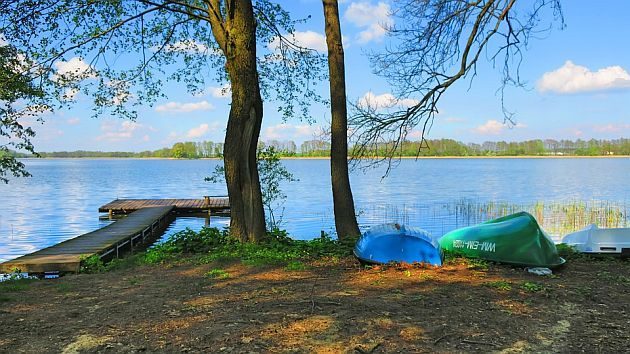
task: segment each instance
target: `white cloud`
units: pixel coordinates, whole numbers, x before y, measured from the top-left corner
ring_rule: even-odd
[[[376,95],[369,91],[368,90],[363,97],[359,99],[357,104],[361,107],[366,108],[370,108],[375,110],[391,108],[398,106],[399,107],[410,107],[419,104],[417,100],[408,98],[400,99],[396,98],[390,93],[385,93],[380,95]]]
[[[206,134],[209,130],[209,125],[207,124],[201,124],[200,126],[193,128],[189,130],[186,136],[189,138],[198,138]]]
[[[4,46],[8,45],[8,41],[7,43],[5,36],[2,34],[0,34],[0,46]]]
[[[621,133],[621,132],[630,130],[630,124],[614,124],[610,123],[612,124],[598,125],[594,126],[594,130],[597,132],[604,133]]]
[[[67,119],[67,124],[72,125],[76,125],[80,123],[80,119],[75,117]]]
[[[319,33],[312,31],[304,31],[306,32],[295,31],[294,34],[295,41],[300,45],[307,48],[314,49],[318,51],[323,52],[327,51],[327,46],[325,36]]]
[[[185,40],[183,41],[179,41],[168,45],[163,49],[168,52],[205,53],[209,52],[215,54],[216,50],[210,47],[205,44],[198,42],[194,40]]]
[[[501,133],[505,127],[506,126],[502,123],[501,123],[496,120],[488,120],[487,122],[473,129],[473,131],[479,134],[484,135],[497,135],[501,134]]]
[[[615,89],[630,89],[630,74],[620,66],[611,66],[597,70],[596,72],[591,71],[586,67],[577,65],[570,61],[566,61],[564,65],[556,70],[545,73],[538,82],[537,87],[540,92],[552,92],[562,94],[568,94],[582,92],[588,92],[601,91]]]
[[[344,19],[352,23],[356,26],[363,29],[357,36],[358,43],[366,43],[372,41],[381,41],[387,31],[386,28],[393,25],[393,20],[391,17],[391,11],[390,7],[387,3],[383,2],[373,5],[369,2],[366,1],[354,2],[349,5],[344,15]]]
[[[70,101],[74,100],[78,93],[79,95],[80,91],[78,88],[69,88],[65,90],[65,91],[62,98],[65,101]]]
[[[579,129],[576,128],[571,130],[572,134],[577,137],[582,137],[583,135],[583,131]]]
[[[265,128],[262,135],[263,140],[289,140],[305,138],[311,138],[317,136],[322,133],[322,128],[317,126],[313,126],[305,124],[303,125],[296,125],[283,123],[279,124]]]
[[[134,138],[137,131],[144,130],[145,127],[141,124],[131,121],[124,121],[119,124],[113,121],[106,121],[101,124],[101,131],[104,133],[96,137],[96,141],[119,142],[117,141],[128,140]]]
[[[481,125],[476,127],[472,130],[473,132],[482,135],[499,135],[509,126],[496,120],[488,120],[487,122]],[[512,127],[518,129],[526,128],[528,126],[522,123],[517,123]]]
[[[327,52],[327,46],[325,36],[317,32],[311,31],[295,31],[290,39],[287,34],[285,37],[290,41],[292,41],[296,44],[302,47],[313,49],[320,52]],[[280,41],[276,36],[272,42],[268,44],[268,48],[273,52],[277,52],[277,55],[273,56],[272,59],[280,59],[279,49]]]
[[[212,110],[215,108],[212,104],[205,100],[202,101],[191,103],[169,102],[162,105],[158,105],[155,109],[156,112],[167,112],[184,113],[196,111],[207,111]]]
[[[231,94],[231,89],[230,84],[227,84],[221,87],[210,87],[205,91],[209,93],[214,97],[217,98],[229,98]]]
[[[96,70],[88,64],[80,57],[74,57],[67,61],[62,61],[64,60],[56,61],[54,64],[56,71],[53,78],[55,81],[62,80],[73,81],[73,82],[96,77]]]

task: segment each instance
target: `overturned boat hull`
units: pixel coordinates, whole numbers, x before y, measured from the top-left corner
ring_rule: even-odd
[[[401,226],[397,224],[384,224],[373,227],[360,237],[354,248],[354,255],[361,261],[365,263],[370,263],[381,264],[393,262],[418,263],[422,263],[440,266],[442,265],[442,254],[437,241],[426,231],[418,228]]]
[[[583,253],[604,254],[608,254],[630,256],[630,228],[610,228],[600,229],[594,223],[584,229],[567,235],[563,237],[562,242],[563,243],[573,247],[578,251]]]
[[[525,212],[520,212],[472,226],[455,230],[444,235],[439,241],[441,249],[469,257],[522,266],[554,268],[561,265],[566,261],[559,256],[555,244],[541,228],[533,216]]]

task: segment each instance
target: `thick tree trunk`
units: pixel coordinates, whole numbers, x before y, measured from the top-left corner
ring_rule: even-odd
[[[360,235],[356,217],[352,193],[350,185],[348,167],[347,116],[344,57],[337,0],[323,0],[326,39],[328,50],[328,58],[330,82],[331,106],[331,173],[335,220],[337,235],[341,239]]]
[[[225,45],[226,65],[231,84],[232,99],[224,147],[225,174],[231,209],[231,234],[243,242],[257,242],[265,235],[265,220],[256,157],[257,146],[263,115],[263,108],[256,63],[256,39],[255,34],[256,26],[251,1],[238,0],[232,2],[231,17],[227,27],[227,36]]]

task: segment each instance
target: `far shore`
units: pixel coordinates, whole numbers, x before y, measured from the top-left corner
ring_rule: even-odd
[[[630,158],[630,155],[610,155],[588,156],[566,155],[524,155],[520,156],[416,156],[393,157],[392,160],[401,159],[605,159]],[[38,157],[27,157],[19,159],[45,159],[49,160],[60,159],[77,159],[108,160],[112,159],[145,160],[223,160],[217,157],[207,158],[194,158],[190,159],[182,158],[152,157]],[[329,156],[319,157],[309,157],[288,156],[279,158],[283,160],[330,160]],[[386,157],[378,156],[365,157],[361,159],[383,159]]]

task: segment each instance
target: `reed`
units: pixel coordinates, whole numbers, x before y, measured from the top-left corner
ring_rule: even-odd
[[[477,201],[466,199],[461,199],[450,203],[414,204],[374,204],[362,210],[359,217],[360,223],[367,226],[381,223],[394,222],[421,227],[438,236],[457,228],[469,226],[514,213],[524,211],[528,212],[536,218],[542,228],[556,240],[566,234],[583,228],[590,224],[595,224],[602,228],[630,227],[630,218],[628,206],[625,202],[599,201],[595,200],[589,201],[539,201],[531,203],[513,203],[498,201]]]
[[[561,235],[581,229],[590,224],[595,224],[602,228],[630,227],[630,221],[627,204],[608,201],[585,201],[549,202],[538,201],[530,204],[515,204],[503,202],[476,202],[468,200],[461,200],[455,203],[454,209],[455,217],[469,221],[470,225],[522,211],[526,211],[533,215],[544,229],[551,234]]]

